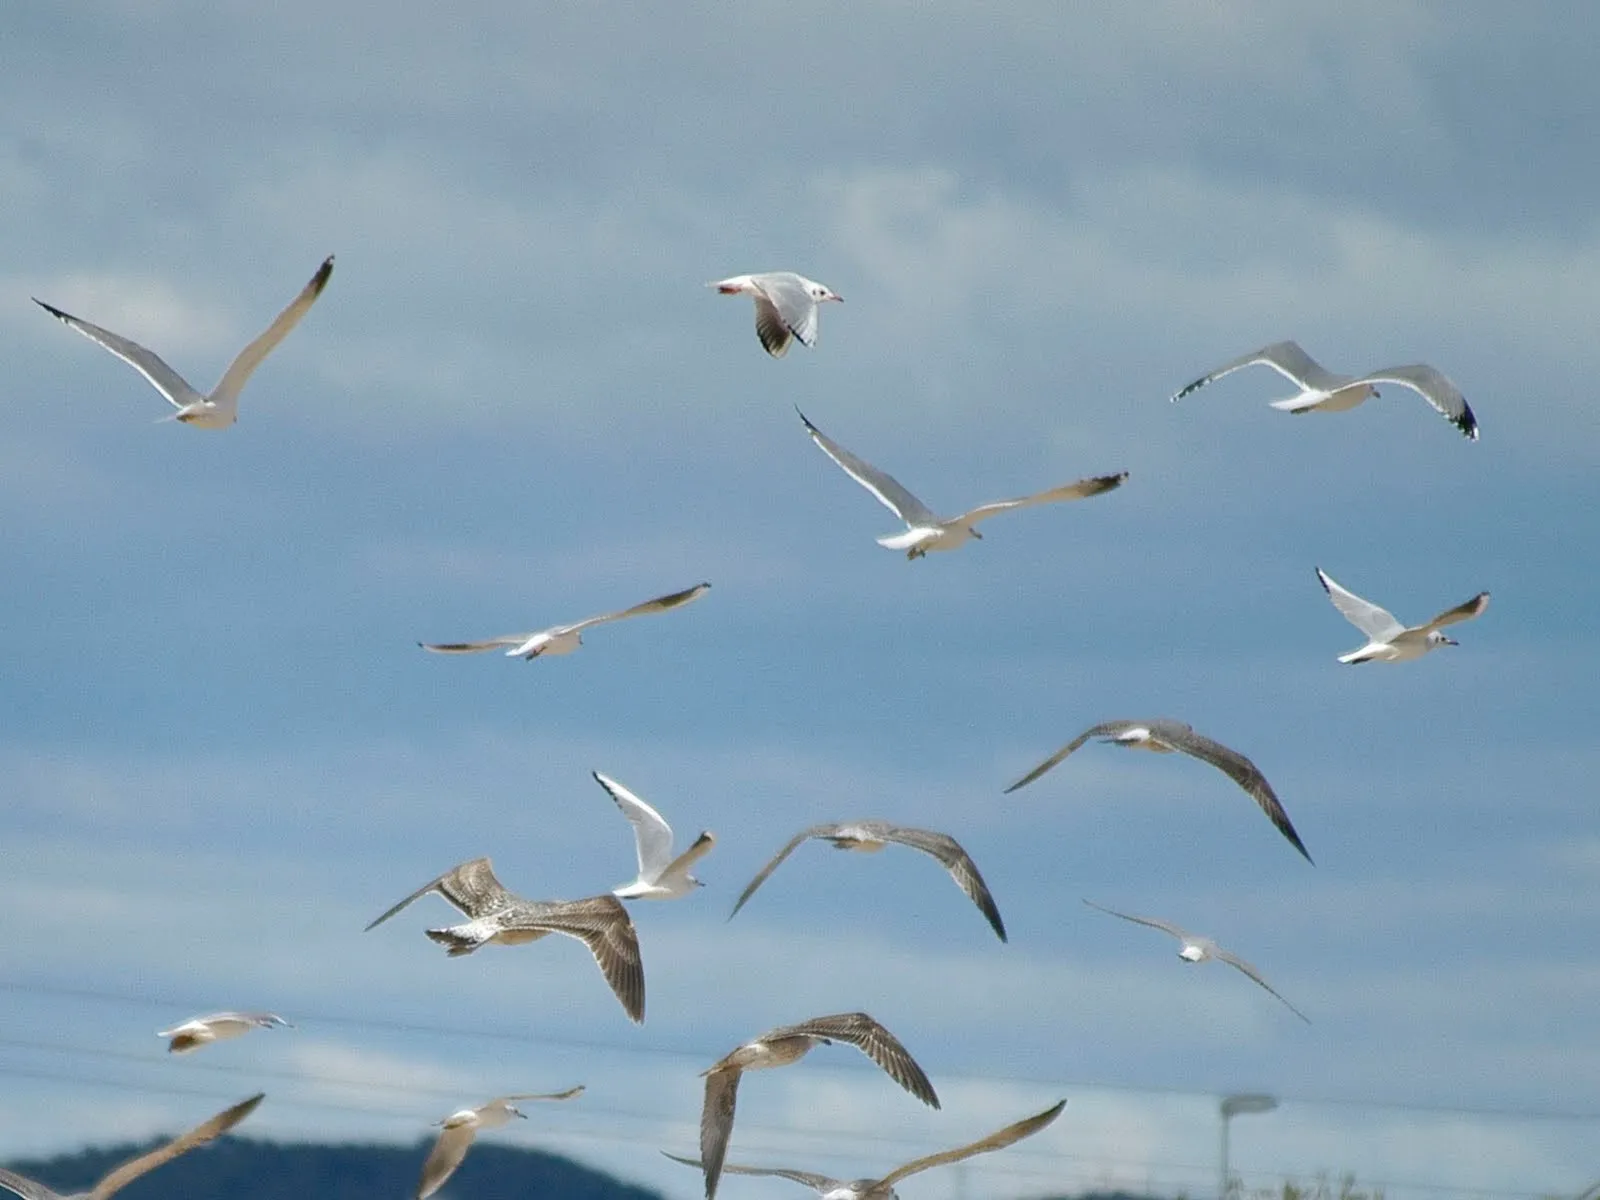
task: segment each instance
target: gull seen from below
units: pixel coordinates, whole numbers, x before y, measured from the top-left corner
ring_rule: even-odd
[[[64,1196],[41,1184],[0,1167],[0,1186],[25,1200],[104,1200],[139,1178],[181,1155],[213,1140],[234,1127],[257,1108],[265,1094],[259,1093],[217,1114],[176,1138],[138,1157],[123,1163],[104,1176],[90,1190]]]
[[[1384,368],[1359,377],[1329,372],[1309,356],[1294,340],[1277,342],[1229,362],[1184,386],[1170,398],[1175,402],[1202,387],[1240,369],[1257,364],[1269,366],[1301,389],[1299,395],[1270,403],[1270,407],[1291,413],[1347,411],[1380,394],[1376,385],[1390,384],[1414,390],[1470,439],[1478,440],[1478,425],[1472,410],[1456,385],[1436,369],[1423,363]]]
[[[782,1177],[809,1187],[825,1200],[899,1200],[893,1184],[911,1175],[1009,1146],[1038,1132],[1053,1122],[1063,1109],[1066,1101],[1062,1100],[1047,1110],[1015,1123],[972,1143],[913,1160],[876,1179],[841,1180],[818,1174],[786,1168],[769,1168],[724,1164],[723,1171],[732,1174]],[[693,1168],[702,1168],[699,1161],[667,1153],[668,1158]]]
[[[1310,1023],[1309,1018],[1268,984],[1254,967],[1208,938],[1192,934],[1171,923],[1157,919],[1126,914],[1099,905],[1085,899],[1084,903],[1092,908],[1127,921],[1159,930],[1173,936],[1182,943],[1178,956],[1188,963],[1195,964],[1214,959],[1234,967],[1276,998],[1305,1022]]]
[[[857,1047],[883,1069],[901,1087],[930,1107],[939,1109],[939,1100],[925,1073],[895,1036],[866,1013],[856,1012],[817,1017],[795,1025],[776,1028],[736,1048],[702,1074],[706,1081],[700,1132],[700,1163],[705,1174],[705,1200],[715,1196],[734,1122],[738,1086],[743,1071],[784,1066],[796,1062],[816,1046],[841,1042]]]
[[[434,644],[418,643],[424,650],[445,654],[465,654],[504,648],[506,656],[531,660],[538,657],[570,654],[582,645],[582,632],[593,626],[626,618],[667,611],[697,600],[712,585],[703,582],[690,588],[651,599],[623,610],[595,616],[570,624],[553,626],[536,632],[509,634],[472,642]]]
[[[593,777],[611,797],[632,825],[636,842],[638,876],[634,882],[613,889],[613,894],[622,899],[672,899],[686,895],[704,884],[689,873],[689,868],[715,845],[714,835],[704,830],[692,845],[675,859],[672,855],[673,831],[657,810],[616,781],[598,772],[593,772]]]
[[[35,302],[54,316],[135,368],[177,409],[169,418],[198,428],[222,429],[237,422],[239,394],[260,363],[296,326],[324,289],[333,271],[334,257],[329,256],[294,301],[277,316],[271,325],[236,357],[210,395],[201,395],[156,354],[137,343],[67,313],[35,298]]]
[[[1111,744],[1161,753],[1179,752],[1194,757],[1223,771],[1254,799],[1279,831],[1309,863],[1312,859],[1271,787],[1254,763],[1238,752],[1194,731],[1188,724],[1165,718],[1150,720],[1114,720],[1092,726],[1004,790],[1007,795],[1035,781],[1094,737]]]
[[[907,526],[906,532],[877,538],[878,544],[893,550],[905,550],[908,559],[919,559],[931,551],[952,550],[974,538],[982,538],[975,525],[999,513],[1033,505],[1091,497],[1119,487],[1128,478],[1128,472],[1084,479],[1024,497],[985,504],[949,518],[938,517],[894,478],[861,459],[826,436],[796,408],[812,440],[837,465],[901,519]]]
[[[440,1121],[441,1131],[423,1166],[414,1200],[424,1200],[438,1191],[459,1167],[479,1130],[496,1128],[506,1125],[514,1118],[524,1118],[528,1116],[514,1105],[520,1101],[562,1101],[578,1096],[586,1089],[581,1085],[562,1092],[546,1094],[517,1094],[499,1097],[477,1107],[459,1110]]]
[[[803,841],[813,838],[829,840],[836,849],[869,852],[880,852],[888,843],[898,843],[927,853],[940,862],[962,890],[979,908],[1001,941],[1007,940],[1003,921],[990,892],[975,864],[966,851],[949,835],[934,831],[896,826],[882,820],[863,820],[851,822],[815,825],[796,834],[757,874],[740,895],[730,914],[730,920],[773,872]]]
[[[644,1022],[645,985],[636,932],[627,911],[615,895],[605,894],[575,901],[528,901],[505,890],[493,873],[490,858],[482,857],[459,865],[399,901],[365,928],[370,931],[422,896],[435,891],[472,920],[461,925],[426,930],[427,937],[445,946],[450,957],[468,955],[486,944],[519,945],[559,933],[584,942],[632,1022]]]
[[[735,276],[706,284],[725,295],[747,294],[754,298],[756,329],[761,344],[772,357],[781,359],[786,353],[793,339],[809,347],[814,346],[818,332],[819,304],[829,301],[842,302],[843,298],[824,285],[793,272],[782,271]]]
[[[238,1037],[255,1028],[294,1028],[291,1024],[276,1014],[261,1012],[234,1012],[230,1011],[192,1018],[166,1030],[160,1031],[157,1036],[170,1040],[168,1051],[175,1054],[189,1053],[213,1042]]]
[[[1316,574],[1336,609],[1369,640],[1366,645],[1337,657],[1340,663],[1357,664],[1376,661],[1399,662],[1413,660],[1441,646],[1459,644],[1439,631],[1442,627],[1477,617],[1488,607],[1489,592],[1481,592],[1469,600],[1436,616],[1426,623],[1411,627],[1404,626],[1388,611],[1348,591],[1317,567]]]

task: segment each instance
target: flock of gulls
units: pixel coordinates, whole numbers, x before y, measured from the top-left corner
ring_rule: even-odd
[[[487,856],[456,865],[393,904],[366,927],[371,931],[430,893],[439,895],[467,919],[424,931],[451,956],[467,955],[491,943],[515,945],[559,934],[584,942],[630,1021],[644,1022],[645,980],[639,941],[625,901],[680,899],[702,886],[690,871],[716,844],[709,830],[675,854],[673,829],[655,808],[617,781],[596,771],[593,777],[630,823],[635,838],[637,877],[607,892],[574,901],[524,899],[501,885]],[[940,1099],[923,1069],[894,1034],[865,1012],[817,1016],[768,1031],[736,1047],[706,1070],[698,1157],[667,1156],[703,1173],[706,1200],[713,1200],[723,1175],[777,1176],[802,1184],[827,1200],[894,1200],[896,1182],[919,1172],[1012,1145],[1048,1126],[1062,1112],[1064,1101],[969,1143],[906,1163],[881,1177],[843,1181],[803,1170],[726,1162],[741,1078],[748,1071],[792,1065],[820,1045],[854,1046],[911,1096],[937,1110]],[[236,424],[240,392],[254,372],[305,316],[331,279],[334,260],[330,255],[288,307],[233,360],[212,392],[202,395],[154,353],[136,342],[38,300],[45,311],[134,367],[176,410],[166,418],[209,430]],[[1477,420],[1456,385],[1430,365],[1410,364],[1352,377],[1327,371],[1289,340],[1228,361],[1177,391],[1174,401],[1249,365],[1269,366],[1301,390],[1271,407],[1294,414],[1349,411],[1389,384],[1416,392],[1470,439],[1478,438]],[[1019,498],[982,504],[953,516],[939,517],[893,477],[838,444],[800,413],[805,431],[823,454],[900,518],[906,529],[877,540],[912,560],[980,538],[979,523],[1009,510],[1101,495],[1125,484],[1127,472],[1091,476]],[[1312,858],[1267,778],[1247,756],[1175,719],[1113,719],[1093,724],[1004,790],[1009,793],[1033,783],[1092,739],[1132,749],[1184,754],[1216,768],[1246,793],[1301,856]],[[731,909],[730,920],[803,842],[820,839],[839,849],[874,852],[893,844],[923,852],[939,863],[975,905],[1001,942],[1008,938],[1001,913],[975,861],[949,833],[864,819],[811,825],[790,837],[748,883]],[[794,341],[811,348],[817,341],[820,305],[843,299],[829,288],[792,271],[737,275],[709,284],[723,294],[752,297],[759,343],[774,358],[783,358]],[[1489,599],[1486,591],[1418,626],[1403,626],[1391,613],[1349,592],[1318,567],[1317,576],[1337,610],[1366,637],[1366,644],[1338,658],[1344,664],[1409,661],[1452,642],[1441,629],[1482,614]],[[534,631],[461,642],[419,643],[426,651],[453,655],[495,650],[526,660],[576,651],[586,629],[623,619],[673,611],[701,598],[711,586],[704,582],[611,612]],[[477,1133],[525,1116],[519,1102],[572,1100],[585,1090],[581,1085],[559,1092],[504,1095],[443,1117],[414,1194],[420,1200],[439,1190],[463,1160]],[[111,1172],[82,1197],[102,1200],[149,1171],[233,1128],[261,1103],[259,1093]],[[254,1030],[289,1026],[277,1013],[238,1011],[195,1017],[160,1032],[172,1054],[186,1054]],[[1308,1021],[1257,969],[1229,950],[1163,919],[1125,913],[1084,901],[1099,912],[1166,933],[1179,941],[1182,961],[1228,963]],[[26,1200],[60,1200],[49,1188],[0,1168],[0,1185]]]

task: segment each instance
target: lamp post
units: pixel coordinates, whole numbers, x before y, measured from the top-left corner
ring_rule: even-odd
[[[1277,1097],[1259,1093],[1242,1093],[1225,1096],[1221,1101],[1219,1109],[1221,1123],[1219,1181],[1218,1200],[1227,1200],[1230,1174],[1229,1161],[1229,1128],[1231,1119],[1236,1115],[1264,1113],[1274,1110],[1278,1105]]]

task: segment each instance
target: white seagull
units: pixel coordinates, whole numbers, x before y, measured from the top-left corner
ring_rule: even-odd
[[[675,859],[672,854],[673,831],[657,810],[616,781],[598,772],[593,772],[593,777],[611,797],[630,822],[634,830],[639,873],[635,881],[612,890],[620,899],[672,899],[686,895],[704,884],[689,873],[689,868],[715,845],[715,837],[709,831],[702,832],[693,844]]]
[[[1299,395],[1270,403],[1273,408],[1291,413],[1346,411],[1379,394],[1376,385],[1389,384],[1405,387],[1419,394],[1470,439],[1478,440],[1478,425],[1468,403],[1456,385],[1435,368],[1421,363],[1384,368],[1358,377],[1329,372],[1308,355],[1292,340],[1275,343],[1229,362],[1181,388],[1170,399],[1175,402],[1203,386],[1245,367],[1258,364],[1269,366],[1301,388]]]
[[[738,1086],[743,1071],[785,1066],[801,1059],[815,1046],[843,1042],[857,1047],[885,1071],[901,1087],[935,1110],[940,1107],[936,1093],[924,1072],[896,1037],[866,1013],[856,1012],[817,1017],[792,1026],[778,1027],[736,1048],[702,1074],[706,1081],[700,1132],[700,1162],[705,1175],[706,1200],[714,1199],[734,1121]]]
[[[263,1012],[238,1012],[228,1011],[189,1019],[169,1029],[160,1031],[157,1036],[170,1040],[168,1052],[178,1054],[189,1053],[213,1042],[238,1037],[255,1028],[293,1028],[291,1024],[276,1014]]]
[[[793,272],[781,271],[740,275],[706,284],[725,295],[748,294],[754,299],[757,333],[762,345],[773,358],[783,358],[793,338],[810,348],[815,344],[818,328],[818,304],[844,299],[824,285]]]
[[[1020,498],[985,504],[949,518],[939,518],[889,474],[862,460],[826,436],[796,408],[812,440],[829,458],[901,519],[907,526],[906,532],[877,538],[878,544],[893,550],[906,550],[908,560],[920,558],[930,551],[951,550],[975,538],[982,538],[975,525],[999,513],[1028,506],[1095,496],[1118,487],[1128,478],[1127,472],[1084,479]]]
[[[436,892],[471,919],[462,925],[426,930],[427,937],[445,946],[450,957],[470,954],[485,944],[520,945],[557,932],[584,942],[632,1022],[644,1022],[645,985],[636,932],[627,911],[615,896],[606,894],[575,901],[528,901],[504,889],[493,873],[490,858],[482,857],[459,865],[399,901],[365,928],[370,931],[425,894]]]
[[[703,582],[687,589],[651,599],[624,610],[598,615],[570,624],[554,626],[540,631],[504,635],[473,642],[435,644],[418,643],[424,650],[446,654],[464,654],[504,648],[506,656],[531,660],[538,657],[570,654],[582,645],[582,632],[592,626],[636,616],[666,611],[686,604],[700,597],[712,585]]]
[[[1477,617],[1487,608],[1490,593],[1483,591],[1469,600],[1436,616],[1426,623],[1411,627],[1404,626],[1389,612],[1342,587],[1318,567],[1317,576],[1337,610],[1369,640],[1366,645],[1337,657],[1340,663],[1357,664],[1375,661],[1400,662],[1415,659],[1441,646],[1459,644],[1439,631],[1442,627]]]
[[[831,841],[836,849],[869,852],[880,852],[888,843],[898,843],[925,852],[941,863],[961,889],[978,907],[1002,942],[1008,939],[1002,918],[988,888],[970,855],[949,835],[935,831],[895,826],[882,820],[861,820],[851,822],[819,824],[799,832],[775,854],[743,890],[730,914],[730,920],[779,865],[805,840],[815,838]]]
[[[586,1089],[581,1085],[561,1092],[546,1094],[517,1094],[499,1097],[477,1107],[459,1110],[440,1121],[441,1131],[423,1166],[415,1200],[424,1200],[439,1190],[461,1164],[479,1129],[491,1129],[506,1125],[514,1118],[524,1118],[528,1116],[514,1105],[519,1101],[561,1101],[576,1097]]]
[[[1253,798],[1283,836],[1311,863],[1311,858],[1271,786],[1253,762],[1238,752],[1195,731],[1188,724],[1171,719],[1159,718],[1151,720],[1111,720],[1091,727],[1004,790],[1008,794],[1031,783],[1065,759],[1092,738],[1129,748],[1163,753],[1180,752],[1212,765],[1226,774]]]
[[[137,369],[177,410],[168,418],[200,428],[223,429],[237,422],[239,394],[256,368],[300,321],[326,286],[333,269],[334,257],[330,255],[294,301],[277,316],[271,325],[234,359],[210,395],[202,395],[153,352],[130,340],[67,313],[35,298],[35,302],[57,318]]]
[[[811,1188],[824,1200],[899,1200],[893,1185],[906,1177],[936,1167],[1009,1146],[1036,1133],[1052,1123],[1064,1108],[1065,1099],[1050,1108],[969,1144],[916,1159],[897,1168],[882,1178],[847,1181],[794,1169],[754,1167],[724,1163],[723,1172],[754,1176],[774,1176],[788,1179]],[[688,1166],[701,1169],[700,1161],[666,1153],[669,1158]]]
[[[263,1101],[264,1093],[259,1093],[221,1112],[176,1138],[138,1157],[121,1164],[102,1178],[90,1190],[63,1196],[42,1184],[0,1167],[0,1186],[25,1200],[104,1200],[139,1178],[181,1155],[215,1139],[235,1126],[252,1112]]]
[[[1268,984],[1253,966],[1208,938],[1192,934],[1171,923],[1157,919],[1126,914],[1099,905],[1085,899],[1084,903],[1090,907],[1121,919],[1165,932],[1180,941],[1179,957],[1188,963],[1195,964],[1214,959],[1234,967],[1276,998],[1304,1021],[1311,1023],[1309,1018]]]

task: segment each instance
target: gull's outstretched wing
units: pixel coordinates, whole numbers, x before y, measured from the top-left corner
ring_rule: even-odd
[[[1064,1099],[1050,1108],[1008,1126],[967,1145],[926,1156],[900,1166],[879,1181],[878,1187],[887,1189],[903,1178],[936,1167],[1009,1146],[1038,1132],[1053,1122],[1065,1107]]]
[[[863,1011],[817,1017],[792,1026],[780,1027],[762,1035],[759,1040],[768,1041],[786,1037],[807,1036],[854,1045],[875,1062],[904,1089],[935,1110],[941,1107],[938,1098],[924,1071],[895,1036],[877,1021]]]
[[[590,617],[578,622],[558,627],[550,632],[566,633],[585,629],[598,624],[646,614],[668,611],[697,599],[712,586],[707,582],[703,582],[690,588],[651,599],[623,610]]]
[[[1159,930],[1183,941],[1191,936],[1189,932],[1172,923],[1154,918],[1132,915],[1098,905],[1091,901],[1084,899],[1086,905],[1097,910],[1124,920]]]
[[[938,831],[890,826],[883,833],[887,839],[925,852],[941,863],[961,889],[979,908],[1001,941],[1007,941],[1007,936],[1001,916],[989,890],[972,858],[954,838]]]
[[[245,348],[228,367],[209,399],[220,405],[226,405],[235,400],[250,376],[264,359],[299,322],[324,289],[332,273],[335,258],[330,254],[298,295],[274,320],[269,327]]]
[[[1311,1020],[1300,1010],[1269,985],[1256,969],[1233,953],[1213,944],[1213,956],[1240,971],[1281,1002],[1304,1021],[1309,1024]]]
[[[1315,573],[1336,609],[1372,642],[1389,642],[1406,629],[1390,612],[1354,594],[1337,583],[1318,566]]]
[[[425,894],[436,891],[459,910],[474,919],[506,908],[518,899],[503,887],[493,873],[490,858],[482,857],[459,865],[408,895],[370,923],[365,930],[370,931]]]
[[[35,298],[35,302],[52,315],[133,367],[144,377],[176,408],[181,409],[189,405],[203,402],[205,398],[157,355],[139,344],[65,312]]]
[[[545,1101],[564,1101],[581,1095],[586,1089],[586,1085],[580,1085],[559,1092],[531,1094],[532,1093],[514,1094],[498,1097],[496,1101],[513,1102],[528,1100]]]
[[[1118,487],[1129,477],[1126,471],[1117,474],[1083,479],[1024,497],[985,504],[964,513],[954,520],[970,526],[1007,510],[1053,502],[1081,499],[1101,494]]]
[[[585,944],[630,1019],[636,1023],[643,1023],[645,1008],[645,982],[636,931],[625,907],[615,896],[608,893],[576,901],[538,902],[515,900],[502,915],[499,924],[504,930],[538,930],[557,933],[576,938]]]
[[[1087,729],[1025,775],[1004,789],[1005,795],[1014,792],[1034,781],[1057,765],[1093,738],[1104,736],[1112,737],[1143,723],[1129,720],[1115,720],[1098,724]]]
[[[477,1123],[464,1121],[458,1124],[445,1124],[424,1163],[414,1200],[424,1200],[439,1190],[458,1168],[475,1139]]]
[[[724,1163],[720,1172],[753,1176],[768,1176],[785,1178],[811,1188],[820,1194],[844,1186],[844,1181],[813,1173],[783,1168],[766,1168]],[[661,1151],[664,1156],[684,1165],[703,1170],[701,1161]]]
[[[1464,396],[1453,382],[1437,369],[1425,364],[1411,364],[1381,369],[1359,378],[1359,382],[1378,384],[1395,384],[1416,392],[1471,440],[1477,440],[1479,436],[1477,421]]]
[[[1236,371],[1252,365],[1267,365],[1303,389],[1332,390],[1351,382],[1350,378],[1329,372],[1313,359],[1294,341],[1289,340],[1272,344],[1228,362],[1184,386],[1170,398],[1175,402],[1204,386]]]
[[[705,1177],[705,1200],[713,1200],[724,1165],[727,1147],[735,1118],[737,1094],[742,1071],[733,1069],[707,1072],[706,1077],[703,1106],[700,1127],[700,1159]]]
[[[859,458],[826,436],[797,408],[797,412],[811,437],[818,447],[852,478],[865,488],[910,527],[937,524],[938,518],[916,497],[891,476]]]
[[[673,831],[657,810],[619,783],[598,772],[592,772],[593,777],[611,797],[633,828],[636,842],[636,852],[640,878],[648,883],[658,880],[672,862]]]
[[[741,893],[729,915],[730,921],[744,904],[775,870],[802,842],[815,837],[827,837],[839,832],[844,826],[838,823],[816,825],[803,830],[790,839],[761,869]]]
[[[141,1156],[120,1165],[100,1180],[88,1194],[88,1200],[104,1200],[133,1181],[173,1159],[226,1133],[256,1109],[264,1098],[264,1093],[257,1094],[217,1114],[169,1142]]]
[[[507,649],[522,645],[535,635],[531,632],[525,633],[502,635],[496,637],[470,642],[439,644],[417,643],[422,648],[433,653],[454,654],[474,653],[496,649]]]
[[[1429,631],[1477,617],[1486,609],[1489,601],[1489,593],[1485,591],[1478,594],[1471,599],[1434,617],[1423,628]]]
[[[0,1168],[0,1186],[25,1200],[67,1200],[58,1193],[42,1184],[4,1168]]]
[[[791,273],[768,273],[754,276],[758,334],[763,344],[774,357],[781,357],[786,350],[790,334],[809,348],[815,345],[820,317],[817,302],[807,289],[805,280]]]

